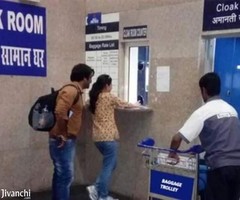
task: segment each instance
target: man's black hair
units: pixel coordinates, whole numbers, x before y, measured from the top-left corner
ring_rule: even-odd
[[[219,95],[220,94],[221,86],[221,82],[220,78],[217,73],[211,72],[209,73],[208,73],[201,77],[201,79],[199,81],[199,86],[201,89],[202,91],[202,88],[205,88],[208,95],[211,96]]]
[[[76,81],[78,82],[83,80],[84,78],[88,79],[92,76],[90,75],[94,75],[94,70],[89,66],[85,64],[81,63],[80,63],[76,65],[75,65],[72,70],[70,77],[71,82],[72,81]]]

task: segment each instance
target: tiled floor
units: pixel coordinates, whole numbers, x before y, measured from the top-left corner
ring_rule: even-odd
[[[88,194],[86,190],[86,186],[73,186],[71,189],[71,196],[70,200],[89,200]],[[51,192],[49,191],[45,191],[47,192],[32,193],[31,196],[31,200],[51,200]],[[113,197],[118,198],[120,200],[131,200],[131,198],[116,194],[112,193],[110,195]],[[11,200],[19,200],[24,198],[11,198]]]

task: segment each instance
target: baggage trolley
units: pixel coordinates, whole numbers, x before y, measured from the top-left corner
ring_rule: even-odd
[[[196,145],[187,150],[183,151],[178,150],[176,151],[180,159],[176,165],[176,160],[168,157],[169,153],[174,150],[162,148],[154,146],[145,145],[139,142],[138,147],[145,149],[142,153],[146,166],[149,170],[149,179],[148,196],[148,200],[196,200],[198,196],[198,154],[203,152],[200,145]]]

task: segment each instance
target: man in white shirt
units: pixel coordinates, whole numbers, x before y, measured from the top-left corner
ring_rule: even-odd
[[[192,114],[177,134],[172,137],[170,149],[177,150],[183,140],[188,143],[199,137],[203,148],[206,152],[205,157],[206,162],[209,168],[207,181],[206,196],[206,200],[239,200],[240,196],[240,122],[236,110],[230,105],[219,97],[221,86],[221,82],[219,76],[215,73],[211,72],[206,74],[200,79],[199,84],[203,100],[204,100],[205,104],[192,113]],[[176,153],[172,152],[168,157],[179,159]]]

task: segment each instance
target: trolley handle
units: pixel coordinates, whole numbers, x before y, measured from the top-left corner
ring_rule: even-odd
[[[162,148],[154,146],[147,145],[141,144],[143,143],[138,143],[137,146],[141,148],[156,150],[163,151],[173,152],[180,153],[198,154],[202,153],[203,151],[204,153],[204,150],[201,145],[195,145],[189,148],[190,149],[182,150],[175,150],[167,148]]]

